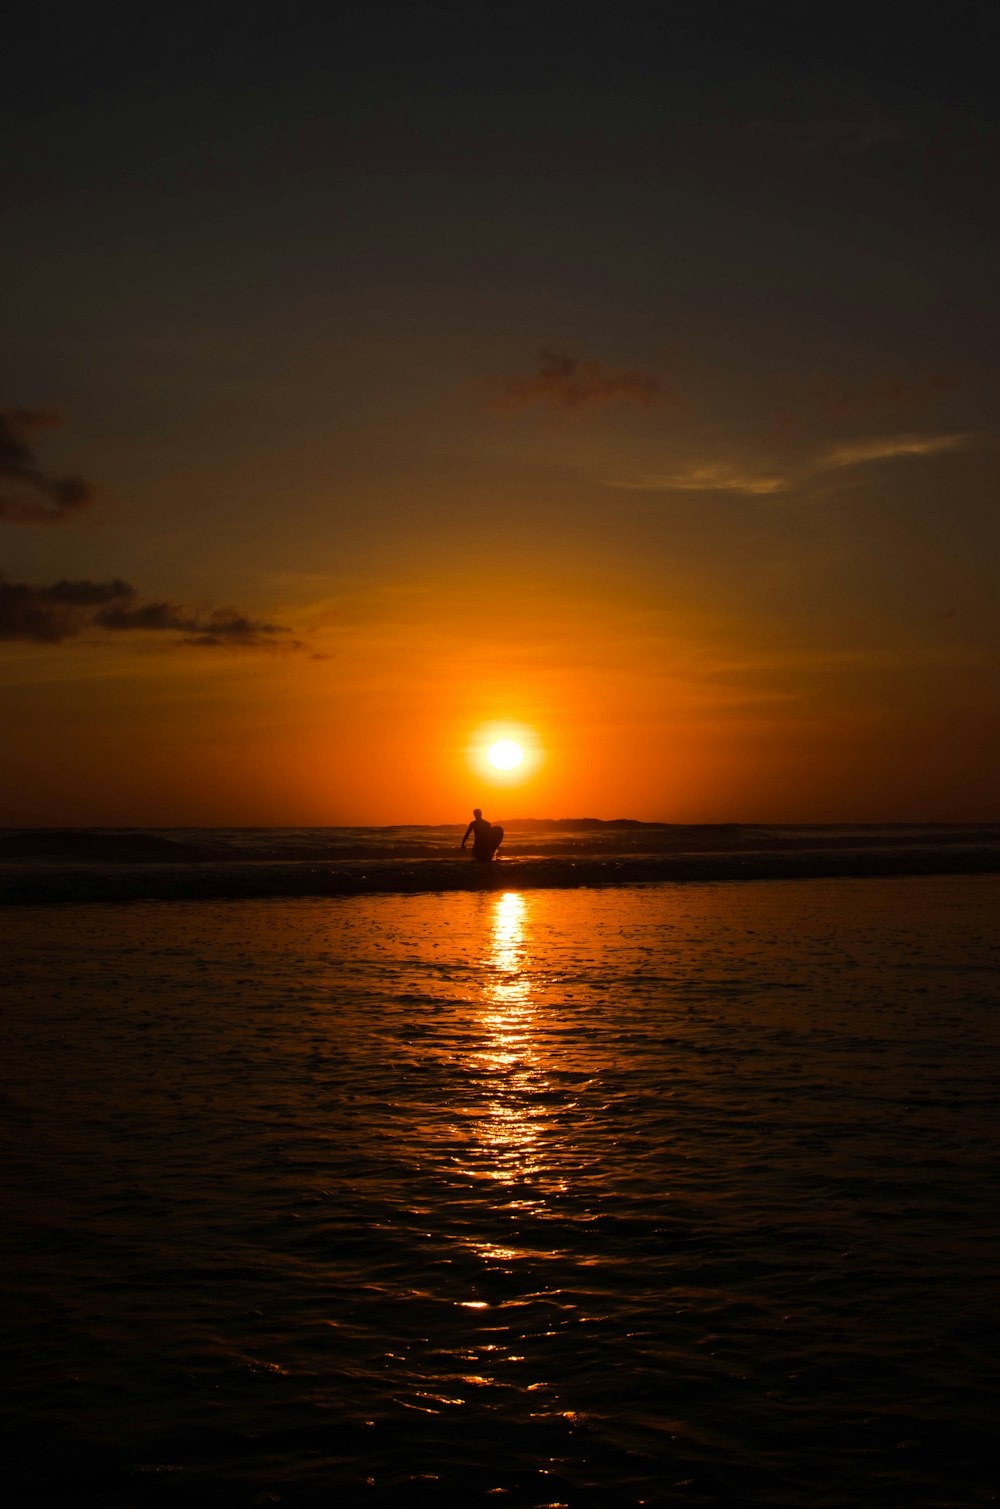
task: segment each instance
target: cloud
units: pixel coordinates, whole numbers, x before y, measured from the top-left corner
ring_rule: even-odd
[[[967,433],[927,436],[907,434],[891,437],[863,440],[843,445],[825,453],[820,459],[821,467],[838,468],[871,462],[936,454],[960,448],[968,444],[972,437]]]
[[[513,376],[493,379],[491,406],[497,408],[522,408],[534,403],[546,403],[557,408],[572,410],[618,400],[632,402],[644,407],[650,406],[661,393],[661,381],[650,373],[638,370],[614,371],[595,361],[584,361],[566,354],[543,349],[537,359],[537,371],[529,376]]]
[[[289,632],[279,626],[253,620],[233,609],[217,609],[205,617],[199,617],[168,601],[134,604],[114,604],[103,609],[95,615],[94,622],[102,628],[114,631],[175,632],[192,636],[187,642],[203,645],[230,643],[259,644],[266,638]]]
[[[705,492],[712,491],[725,491],[762,496],[783,490],[788,485],[785,479],[773,476],[757,475],[724,465],[702,465],[663,475],[647,475],[632,481],[618,481],[608,485],[628,490],[658,492],[685,491]]]
[[[648,492],[730,492],[759,497],[775,494],[809,482],[824,470],[837,469],[874,462],[939,454],[962,448],[975,438],[969,433],[934,435],[907,434],[849,442],[814,457],[782,476],[725,463],[712,463],[689,466],[665,474],[647,474],[634,479],[608,481],[606,485],[622,490]]]
[[[168,601],[140,602],[133,587],[117,578],[104,582],[61,580],[47,586],[0,579],[0,640],[25,640],[42,644],[54,644],[100,630],[111,632],[168,633],[182,636],[173,642],[198,647],[279,645],[285,648],[302,648],[300,641],[283,638],[291,632],[282,626],[254,620],[232,608],[219,608],[201,616]]]
[[[62,580],[50,586],[38,586],[22,582],[10,582],[0,579],[0,639],[23,639],[41,643],[56,643],[80,633],[99,609],[120,600],[131,600],[134,590],[118,578],[104,583]]]
[[[0,409],[0,519],[10,523],[53,523],[71,518],[94,503],[98,495],[95,487],[85,479],[76,475],[60,477],[52,475],[39,466],[30,438],[34,430],[60,423],[60,415],[50,411],[22,409]]]

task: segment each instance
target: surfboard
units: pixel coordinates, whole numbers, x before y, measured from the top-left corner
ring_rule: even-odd
[[[486,862],[493,860],[503,840],[504,831],[501,825],[491,825],[488,830],[481,838],[477,838],[473,852],[476,859]]]

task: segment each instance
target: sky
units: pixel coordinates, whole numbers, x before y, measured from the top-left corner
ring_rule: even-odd
[[[1,103],[4,232],[0,240],[0,824],[24,826],[464,822],[475,803],[493,817],[581,815],[684,822],[996,820],[1000,815],[1000,649],[997,395],[1000,112],[991,6],[553,3],[58,5],[39,2],[6,22]],[[483,752],[502,736],[521,743],[526,761],[509,775],[490,770]]]

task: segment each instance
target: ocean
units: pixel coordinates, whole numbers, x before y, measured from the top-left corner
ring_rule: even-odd
[[[4,1331],[3,1478],[16,1504],[111,1509],[192,1504],[249,1505],[782,1506],[965,1508],[998,1502],[996,1456],[1000,975],[995,829],[716,829],[661,830],[513,825],[502,863],[482,867],[453,853],[461,829],[4,835],[0,1026]]]
[[[460,851],[463,824],[434,826],[201,829],[0,829],[0,905],[32,902],[328,895],[464,890],[505,886],[559,888],[678,881],[954,873],[1000,873],[1000,824],[685,825],[577,818],[556,820],[504,819],[505,839],[494,866],[477,864]]]

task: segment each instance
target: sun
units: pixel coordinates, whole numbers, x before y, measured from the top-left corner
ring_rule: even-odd
[[[506,772],[514,770],[524,762],[524,750],[516,741],[509,739],[501,739],[491,745],[487,751],[487,758],[489,762],[495,769]]]
[[[544,753],[538,731],[532,726],[513,717],[508,716],[481,723],[469,730],[465,751],[468,763],[477,780],[485,782],[483,789],[493,791],[521,786],[535,777],[544,761]]]

